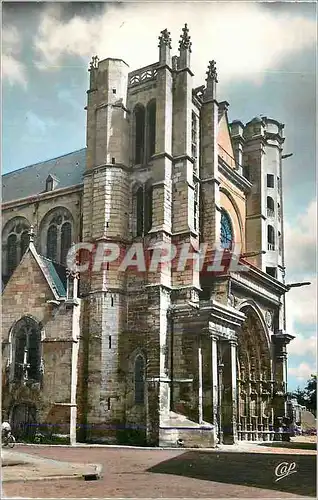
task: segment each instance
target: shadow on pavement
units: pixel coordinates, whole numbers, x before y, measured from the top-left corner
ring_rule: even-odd
[[[149,468],[148,472],[164,474],[170,474],[216,482],[241,485],[281,491],[306,496],[316,496],[316,456],[310,455],[291,455],[246,453],[195,451],[190,451]],[[280,479],[275,474],[275,469],[284,462],[288,467],[294,462],[294,473]]]
[[[306,442],[272,442],[270,443],[258,443],[258,446],[266,447],[294,449],[314,450],[318,449],[316,443]]]

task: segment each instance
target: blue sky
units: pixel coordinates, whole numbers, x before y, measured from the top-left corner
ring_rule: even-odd
[[[288,331],[296,336],[289,349],[289,385],[291,389],[304,383],[316,366],[316,223],[317,218],[315,156],[316,121],[315,82],[316,36],[316,3],[248,3],[240,2],[164,3],[126,2],[121,4],[97,3],[15,3],[3,3],[3,81],[2,164],[4,173],[81,148],[85,146],[85,111],[89,61],[95,53],[102,59],[108,57],[122,57],[132,69],[157,61],[158,35],[166,26],[171,33],[175,54],[183,23],[188,22],[192,39],[192,67],[195,74],[195,85],[203,84],[209,59],[216,59],[219,77],[218,98],[230,102],[229,118],[247,121],[256,115],[265,115],[285,123],[285,153],[293,152],[293,156],[284,162],[284,198],[287,281],[312,281],[312,286],[291,290],[287,298]]]

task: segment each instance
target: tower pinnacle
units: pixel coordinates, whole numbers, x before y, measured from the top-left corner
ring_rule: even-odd
[[[191,38],[189,35],[189,30],[187,25],[186,23],[182,31],[183,32],[180,38],[179,45],[179,50],[181,51],[182,49],[189,50],[190,53],[191,51],[191,47],[192,45]]]
[[[204,92],[204,101],[208,101],[216,99],[216,84],[218,83],[216,67],[216,63],[213,59],[212,61],[209,61],[208,69],[206,73],[207,76],[206,81],[206,88]]]
[[[206,72],[207,78],[206,77],[207,84],[209,80],[214,81],[217,83],[218,83],[216,67],[216,63],[213,59],[212,61],[209,61],[208,71]]]
[[[168,32],[167,28],[163,30],[158,38],[159,38],[159,44],[158,46],[159,48],[163,46],[164,45],[168,46],[171,50],[171,41],[170,32]]]

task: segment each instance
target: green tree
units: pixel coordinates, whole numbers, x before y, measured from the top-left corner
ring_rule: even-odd
[[[298,403],[304,406],[316,416],[317,404],[317,375],[311,375],[310,379],[308,380],[306,385],[303,389],[297,388],[291,395],[297,399]]]

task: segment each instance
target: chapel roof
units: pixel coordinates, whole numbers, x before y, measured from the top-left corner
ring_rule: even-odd
[[[46,186],[46,181],[49,175],[58,180],[58,189],[74,186],[82,183],[86,164],[86,147],[85,148],[42,162],[27,166],[18,170],[2,175],[2,203],[4,203],[36,195],[45,192]]]

